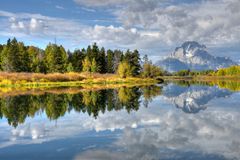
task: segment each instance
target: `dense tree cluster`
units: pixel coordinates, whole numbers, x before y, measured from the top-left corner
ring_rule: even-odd
[[[66,51],[63,46],[49,43],[45,49],[45,50],[32,46],[25,46],[23,42],[18,42],[15,38],[11,40],[9,39],[5,45],[0,45],[0,70],[8,72],[22,72],[45,73],[51,73],[58,72],[62,73],[69,72],[86,72],[113,73],[117,73],[120,64],[127,64],[130,66],[128,71],[128,75],[135,76],[140,75],[141,67],[141,61],[139,52],[136,50],[132,51],[128,50],[125,53],[119,50],[105,50],[105,48],[99,48],[95,42],[93,45],[81,50],[77,49],[74,52]]]

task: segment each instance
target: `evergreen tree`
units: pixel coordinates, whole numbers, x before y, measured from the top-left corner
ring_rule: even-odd
[[[107,53],[107,68],[106,66],[107,70],[107,73],[114,73],[114,54],[112,50],[108,50]]]
[[[91,54],[89,58],[91,59],[89,60],[93,60],[94,57],[96,61],[97,60],[99,59],[99,52],[100,54],[99,48],[95,42],[92,46]]]
[[[129,50],[128,49],[124,56],[124,60],[128,62],[131,65],[132,69],[132,75],[135,76],[139,75],[141,70],[140,59],[141,61],[140,56],[140,55],[138,51],[136,50],[135,50],[132,52]]]
[[[68,61],[72,63],[73,68],[75,72],[80,72],[83,70],[83,66],[82,63],[85,57],[85,56],[83,52],[79,50],[75,50],[72,55],[70,60]]]
[[[26,48],[22,42],[18,43],[18,54],[17,54],[18,56],[15,61],[16,62],[15,65],[15,71],[18,72],[31,72],[31,70],[30,66],[31,68],[30,64],[31,66],[30,58],[29,56]]]
[[[90,45],[87,47],[86,53],[86,57],[87,55],[90,60],[92,57],[92,49]]]
[[[3,71],[14,72],[27,72],[29,71],[29,67],[27,66],[28,58],[26,50],[26,48],[23,43],[18,43],[15,37],[13,40],[8,39],[7,45],[4,46],[1,56],[1,66]]]
[[[107,71],[106,56],[105,50],[103,46],[100,51],[98,59],[97,58],[97,63],[99,67],[99,72],[102,73],[106,73]]]
[[[67,65],[67,54],[63,46],[58,46],[55,44],[50,44],[46,47],[45,52],[44,58],[44,62],[46,69],[46,71],[47,73],[58,72],[62,73],[66,71]]]
[[[3,71],[12,72],[14,72],[13,63],[13,56],[11,56],[11,53],[13,53],[12,51],[16,52],[17,47],[18,48],[16,43],[17,42],[13,41],[14,42],[12,45],[12,42],[9,38],[7,42],[7,43],[4,47],[2,51],[1,58],[1,67]],[[14,44],[15,45],[14,47],[12,46]]]
[[[66,72],[67,68],[67,54],[63,46],[59,45],[61,46],[57,47],[57,52],[55,54],[55,72],[59,72],[63,73]]]

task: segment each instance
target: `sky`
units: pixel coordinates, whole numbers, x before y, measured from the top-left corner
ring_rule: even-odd
[[[55,37],[58,44],[62,44],[67,49],[73,50],[77,48],[85,48],[90,44],[96,42],[99,46],[103,46],[108,49],[119,49],[123,50],[130,49],[138,49],[142,55],[146,54],[154,61],[170,54],[177,47],[186,41],[196,41],[207,46],[210,53],[216,56],[226,56],[238,61],[240,60],[240,0],[20,0],[4,0],[0,6],[0,43],[6,43],[7,39],[14,37],[28,45],[34,45],[44,49],[49,42],[54,42]]]

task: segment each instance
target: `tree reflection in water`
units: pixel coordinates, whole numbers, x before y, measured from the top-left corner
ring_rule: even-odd
[[[16,127],[20,124],[24,123],[27,117],[33,117],[37,114],[46,113],[47,117],[51,120],[55,120],[65,115],[65,113],[73,110],[77,112],[88,113],[89,116],[98,117],[99,113],[103,113],[107,111],[118,110],[124,109],[129,113],[132,111],[138,111],[142,99],[146,105],[151,101],[153,97],[161,94],[161,86],[154,86],[134,87],[122,87],[117,89],[99,90],[82,91],[76,94],[63,93],[59,94],[53,94],[47,93],[40,95],[28,95],[14,96],[4,97],[0,98],[0,116],[1,118],[5,117],[8,121],[9,125]]]

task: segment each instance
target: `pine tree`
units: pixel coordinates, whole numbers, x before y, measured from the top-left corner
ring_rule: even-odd
[[[61,46],[57,46],[57,52],[55,52],[55,61],[54,65],[55,63],[54,69],[55,67],[55,72],[58,72],[63,73],[67,71],[67,54],[63,46],[59,45]]]
[[[130,64],[133,68],[133,76],[136,76],[140,74],[141,68],[140,61],[141,61],[139,52],[137,51],[139,50],[134,50],[132,54],[131,55]]]
[[[99,52],[100,54],[99,48],[95,42],[92,46],[92,48],[91,52],[92,50],[91,54],[90,58],[89,56],[90,60],[93,60],[94,57],[96,61],[97,60],[99,59]]]
[[[66,71],[67,67],[67,54],[63,46],[58,46],[55,44],[50,44],[46,47],[45,52],[44,59],[44,63],[46,68],[46,72],[49,73],[56,72],[60,72],[62,73]]]
[[[18,43],[19,51],[18,56],[19,54],[18,70],[16,71],[21,72],[31,72],[31,65],[32,63],[31,58],[28,53],[27,51],[27,47],[25,47],[23,43]]]
[[[8,62],[9,60],[7,56],[8,56],[9,45],[5,45],[2,50],[0,59],[1,63],[1,70],[6,71],[10,71],[9,66],[10,68],[10,63]]]
[[[2,53],[1,59],[2,65],[1,63],[3,71],[14,72],[24,72],[28,71],[28,68],[25,63],[26,63],[27,59],[26,49],[23,43],[18,43],[15,37],[13,40],[8,39],[7,45],[4,46]]]
[[[69,60],[72,64],[73,68],[75,72],[81,72],[83,68],[82,61],[84,60],[85,56],[83,52],[79,50],[75,50],[72,55],[71,58],[71,60]]]
[[[92,49],[90,45],[88,47],[87,46],[86,55],[91,61],[92,55]]]
[[[106,69],[107,71],[106,67],[107,69],[106,60],[106,55],[104,47],[102,47],[100,51],[99,56],[97,60],[97,63],[99,67],[99,72],[102,73],[106,73],[107,72]]]
[[[114,54],[112,50],[108,50],[107,53],[107,68],[106,66],[107,70],[107,73],[114,73]]]

